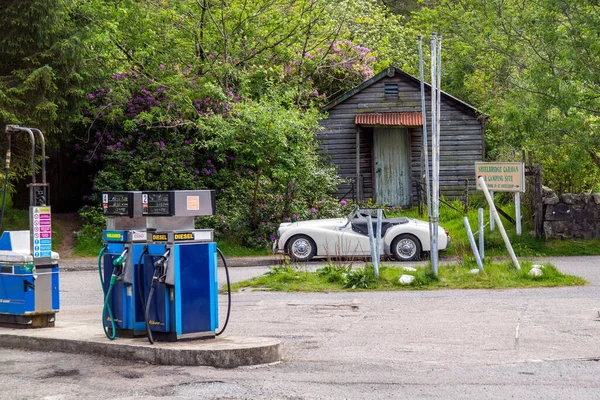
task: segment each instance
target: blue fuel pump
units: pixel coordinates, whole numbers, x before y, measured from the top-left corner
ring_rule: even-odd
[[[194,216],[214,214],[214,191],[167,191],[165,192],[142,192],[143,214],[147,216],[148,236],[148,254],[144,255],[141,271],[143,276],[140,282],[143,286],[141,290],[146,299],[145,311],[147,335],[150,344],[157,340],[172,341],[196,338],[215,338],[219,324],[218,311],[218,278],[217,247],[213,237],[213,231],[208,229],[194,229]]]
[[[0,217],[0,228],[3,221],[11,154],[11,135],[17,133],[27,133],[31,141],[31,150],[32,182],[28,185],[30,189],[29,230],[15,231],[4,231],[0,239],[0,324],[15,327],[52,327],[55,323],[55,315],[59,310],[59,277],[58,254],[52,251],[51,209],[48,203],[48,185],[46,181],[45,150],[45,137],[39,129],[8,125],[6,129],[8,144],[6,159],[6,173],[2,206]],[[41,150],[41,165],[42,183],[36,182],[36,133],[39,137]]]
[[[144,269],[144,294],[147,298],[146,307],[147,330],[149,341],[160,340],[173,341],[192,338],[214,338],[218,325],[218,287],[216,242],[189,244],[178,243],[149,246],[149,254],[145,256]]]
[[[106,336],[111,340],[118,336],[134,336],[146,334],[151,344],[156,340],[172,341],[197,338],[213,338],[223,332],[228,323],[231,304],[230,289],[227,317],[219,333],[217,254],[223,258],[229,287],[229,275],[225,258],[217,247],[211,229],[195,229],[195,216],[213,215],[215,208],[215,192],[207,190],[189,190],[185,191],[144,192],[103,192],[103,207],[107,220],[107,228],[103,233],[104,245],[98,257],[99,271],[104,294],[103,325]]]

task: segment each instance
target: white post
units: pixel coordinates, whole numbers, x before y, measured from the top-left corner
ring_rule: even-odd
[[[377,278],[379,278],[378,263],[377,254],[372,223],[372,218],[370,214],[367,216],[368,232],[371,250],[372,263],[373,265],[375,276]]]
[[[520,192],[515,192],[515,204],[516,224],[516,231],[517,235],[521,236],[522,232],[521,221],[521,209]]]
[[[492,211],[490,207],[490,230],[492,233],[495,229],[495,223],[492,212]],[[493,203],[494,199],[494,193],[492,190],[490,193],[492,201]]]
[[[378,264],[381,259],[381,248],[382,242],[381,238],[382,224],[382,209],[378,209],[377,212],[377,216],[376,239],[375,237],[376,243],[376,253],[377,253],[376,257],[378,261]]]
[[[497,211],[490,193],[485,182],[484,178],[480,176],[478,179],[481,187],[489,204],[492,215],[497,224],[508,251],[515,266],[520,271],[520,265],[504,228]]]
[[[469,240],[476,261],[479,269],[481,271],[483,271],[483,266],[475,241],[474,237],[471,230],[469,222],[467,217],[465,216],[463,219],[464,224]]]
[[[478,211],[478,222],[479,244],[479,252],[482,262],[484,259],[484,212],[483,208],[479,208]]]

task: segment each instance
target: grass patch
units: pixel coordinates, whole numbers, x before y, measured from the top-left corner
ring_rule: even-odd
[[[17,209],[7,208],[4,215],[2,229],[5,231],[30,230],[29,221],[29,209]],[[63,240],[63,232],[57,224],[52,224],[52,250],[55,251],[59,248]]]
[[[259,249],[246,247],[227,240],[222,240],[217,242],[218,248],[228,257],[239,257],[256,256],[260,256],[273,255],[272,251],[266,249]]]
[[[516,226],[501,216],[502,221],[517,257],[564,256],[600,255],[600,239],[582,239],[546,240],[536,239],[531,233],[533,229],[526,216],[528,211],[522,206],[523,217],[522,236],[516,235]],[[473,256],[463,222],[464,213],[449,207],[444,204],[440,204],[440,226],[444,227],[449,233],[452,241],[450,247],[445,254],[452,256]],[[484,242],[486,256],[509,256],[498,228],[491,232],[488,225],[484,229],[485,233]],[[473,205],[474,209],[469,209],[466,215],[478,243],[478,237],[476,233],[478,225],[477,207],[483,207],[485,223],[489,224],[489,208],[481,203]],[[423,220],[427,220],[426,209],[423,217],[418,216],[418,208],[414,207],[409,209],[391,213],[387,216],[404,216]],[[508,215],[515,216],[514,203],[499,205]],[[462,204],[458,201],[453,201],[452,206],[462,211]]]
[[[588,284],[584,279],[561,273],[551,264],[544,264],[542,277],[533,277],[528,274],[532,266],[532,262],[524,261],[520,271],[515,269],[510,262],[491,263],[485,266],[485,271],[475,275],[468,272],[477,266],[473,263],[467,262],[440,266],[438,276],[433,275],[430,266],[422,266],[413,271],[406,271],[399,267],[380,267],[380,277],[376,280],[372,267],[368,266],[363,269],[352,269],[351,267],[329,263],[315,272],[311,272],[296,265],[286,265],[272,268],[264,275],[248,280],[232,284],[232,292],[248,287],[274,291],[295,292],[365,291],[460,289],[491,289],[575,286]],[[400,275],[412,275],[416,279],[409,285],[402,285],[399,281]]]
[[[88,257],[97,256],[101,248],[103,243],[101,239],[96,236],[78,235],[77,238],[75,248],[73,251],[73,257]]]

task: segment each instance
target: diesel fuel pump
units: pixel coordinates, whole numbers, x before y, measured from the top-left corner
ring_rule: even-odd
[[[211,229],[195,229],[195,216],[215,215],[215,194],[213,190],[184,190],[179,191],[142,192],[142,214],[146,217],[148,236],[148,249],[140,266],[143,277],[138,281],[142,286],[140,290],[146,299],[145,308],[145,316],[148,339],[152,344],[155,340],[172,341],[195,338],[215,338],[219,324],[218,313],[218,303],[217,248]]]

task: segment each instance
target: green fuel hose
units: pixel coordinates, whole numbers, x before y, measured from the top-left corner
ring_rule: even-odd
[[[109,340],[114,340],[116,336],[116,327],[113,316],[112,309],[109,302],[111,293],[116,280],[116,276],[112,274],[108,290],[104,290],[104,280],[102,274],[102,263],[101,263],[103,254],[108,250],[105,244],[100,251],[98,257],[98,269],[102,288],[104,296],[104,305],[102,315],[102,324],[104,332],[106,336]],[[108,332],[108,329],[105,323],[106,316],[107,310],[110,319],[111,325],[111,333]]]

